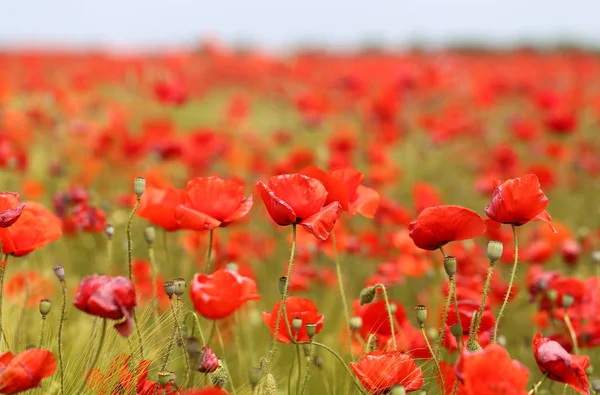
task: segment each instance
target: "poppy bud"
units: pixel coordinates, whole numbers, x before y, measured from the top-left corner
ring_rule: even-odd
[[[456,272],[457,264],[456,258],[452,256],[448,256],[444,258],[444,268],[449,278],[453,278]]]
[[[287,276],[283,276],[279,278],[278,288],[281,295],[284,295],[286,291]]]
[[[203,373],[211,373],[216,371],[219,366],[219,360],[216,355],[210,347],[206,345],[203,345],[200,351],[199,358],[200,362],[197,371]]]
[[[349,325],[352,330],[358,330],[362,327],[363,321],[362,323],[362,318],[359,316],[355,316],[357,317],[351,317],[349,320]]]
[[[490,241],[487,246],[487,255],[491,265],[492,264],[493,264],[501,258],[503,254],[503,243],[499,241]]]
[[[187,337],[185,344],[186,345],[186,349],[189,355],[194,356],[197,354],[199,354],[198,351],[199,340],[195,337]]]
[[[112,239],[114,235],[114,226],[110,224],[106,224],[104,228],[104,232],[108,240],[113,240]]]
[[[300,330],[300,329],[302,325],[302,319],[298,317],[297,317],[292,320],[292,327],[296,333],[297,332]]]
[[[567,293],[568,294],[564,294],[562,298],[562,305],[564,309],[567,309],[573,305],[574,301],[574,299],[572,295]]]
[[[374,299],[376,295],[376,291],[377,287],[376,286],[373,286],[365,288],[360,292],[359,297],[360,305],[363,305],[371,303]]]
[[[406,395],[406,390],[405,392],[404,386],[395,386],[391,388],[390,395]]]
[[[156,232],[154,227],[152,226],[147,226],[144,230],[144,238],[147,243],[147,244],[151,245],[154,243],[156,236]]]
[[[313,323],[308,323],[310,324],[306,324],[305,328],[306,330],[307,335],[312,341],[312,339],[316,333],[316,329],[317,325]]]
[[[591,386],[593,390],[597,393],[600,392],[600,379],[596,379],[591,381]]]
[[[138,200],[140,199],[145,190],[146,185],[146,181],[145,178],[141,177],[136,177],[134,180],[134,191],[136,195]]]
[[[157,380],[160,386],[163,387],[167,386],[172,380],[174,376],[173,372],[165,370],[158,372],[158,380]]]
[[[415,316],[417,321],[421,328],[423,328],[425,323],[427,319],[427,307],[423,305],[419,305],[415,307]]]
[[[252,389],[256,388],[261,378],[262,374],[262,370],[258,367],[252,367],[249,372],[249,381],[251,385]]]
[[[503,335],[498,335],[497,341],[500,346],[506,347],[507,343],[507,340],[505,336]]]
[[[45,318],[48,313],[50,312],[51,308],[51,301],[47,299],[41,299],[39,305],[39,311],[43,318]]]
[[[588,376],[592,375],[594,370],[594,369],[593,365],[591,365],[585,370],[587,371],[585,371]]]
[[[181,278],[177,278],[173,281],[175,288],[173,293],[179,297],[181,297],[185,293],[186,287],[186,283],[185,279]]]
[[[64,267],[63,265],[55,265],[53,268],[55,274],[59,280],[59,281],[63,281],[64,279],[65,272]]]
[[[370,334],[367,339],[367,342],[365,348],[366,353],[368,353],[377,350],[377,339],[375,335],[374,334]]]
[[[438,330],[432,327],[430,327],[427,331],[427,336],[431,339],[436,341],[439,335],[439,334]]]
[[[456,338],[460,338],[462,335],[462,328],[460,324],[456,323],[450,326],[450,328],[451,334]]]
[[[163,285],[165,293],[166,293],[169,298],[171,298],[175,293],[175,289],[176,287],[174,282],[172,281],[165,281]]]
[[[546,292],[547,299],[548,298],[552,303],[556,302],[558,295],[557,291],[555,289],[551,289]]]
[[[231,262],[226,265],[226,269],[234,272],[238,272],[239,269],[238,264]]]
[[[223,368],[222,364],[223,363],[219,360],[217,369],[212,373],[210,375],[211,383],[215,386],[223,388],[226,387],[228,381],[228,377],[226,369]]]

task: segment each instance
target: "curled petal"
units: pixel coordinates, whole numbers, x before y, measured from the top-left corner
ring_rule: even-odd
[[[223,219],[223,224],[228,224],[247,215],[253,206],[253,196],[249,195],[246,199],[243,200],[238,208],[233,212],[224,220]]]
[[[292,208],[284,201],[280,198],[276,196],[274,192],[265,184],[259,181],[256,186],[268,212],[274,222],[282,226],[290,225],[296,222],[296,214]]]
[[[337,220],[340,216],[342,212],[342,206],[337,202],[333,202],[300,223],[304,228],[320,240],[326,240],[333,229]]]
[[[184,205],[178,205],[175,210],[175,216],[178,224],[184,229],[200,231],[217,229],[221,224],[221,222],[206,214]]]

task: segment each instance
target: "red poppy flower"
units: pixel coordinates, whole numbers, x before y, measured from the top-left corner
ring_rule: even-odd
[[[203,373],[211,373],[215,371],[219,365],[219,359],[211,348],[207,345],[203,345],[200,352],[198,357],[199,365],[196,371]]]
[[[444,382],[444,395],[466,395],[463,384],[459,380],[458,386],[456,391],[454,393],[454,385],[458,379],[455,372],[455,367],[447,362],[443,360],[439,362]],[[440,382],[439,373],[436,372],[436,376],[439,386]]]
[[[412,191],[413,199],[417,215],[422,212],[425,208],[443,205],[442,199],[439,193],[435,187],[427,183],[423,182],[418,182],[413,185]]]
[[[252,194],[245,198],[243,185],[233,180],[227,180],[217,177],[198,177],[187,182],[185,203],[176,207],[175,212],[177,221],[181,228],[192,230],[212,230],[218,227],[223,227],[245,216],[251,210],[253,203]]]
[[[450,242],[475,238],[481,235],[485,232],[486,228],[483,218],[473,211],[464,207],[451,205],[444,205],[425,208],[419,215],[416,220],[409,224],[410,236],[417,247],[427,250],[434,250],[439,248]]]
[[[399,351],[392,351],[386,352],[378,350],[363,355],[357,362],[351,362],[350,367],[365,389],[370,393],[375,395],[379,395],[387,393],[395,386],[403,386],[406,392],[418,390],[422,387],[424,381],[422,369],[418,367],[410,356]]]
[[[56,367],[56,359],[50,351],[43,349],[30,349],[14,355],[10,352],[0,354],[0,394],[16,394],[39,386],[42,379],[46,378],[54,374]]]
[[[19,194],[14,192],[0,192],[0,227],[3,228],[8,227],[15,223],[19,218],[25,205],[19,203]]]
[[[225,318],[237,311],[246,301],[261,299],[257,292],[256,283],[250,277],[245,277],[234,271],[223,269],[219,269],[211,275],[203,274],[196,274],[190,285],[190,295],[195,308],[198,313],[204,317],[213,320]]]
[[[326,188],[319,180],[300,174],[285,174],[276,176],[270,178],[267,184],[260,181],[256,184],[258,190],[270,216],[280,226],[299,224],[316,237],[322,240],[327,239],[342,211],[341,203],[335,201],[325,206],[328,194]]]
[[[180,105],[185,104],[188,98],[188,93],[184,83],[178,80],[174,79],[169,81],[161,81],[155,84],[154,89],[154,93],[157,99],[162,103],[168,105],[172,105],[176,106]]]
[[[54,241],[61,237],[62,233],[61,222],[59,218],[41,205],[34,202],[27,202],[18,221],[8,228],[0,228],[0,239],[2,243],[2,252],[5,254],[10,254],[14,256],[22,256],[42,247],[49,243]]]
[[[4,287],[4,291],[9,300],[16,304],[22,304],[25,296],[26,296],[25,303],[27,307],[37,307],[41,299],[51,298],[54,292],[54,282],[38,273],[37,271],[30,270],[28,271],[20,271],[11,276]]]
[[[310,300],[306,298],[292,296],[287,298],[286,305],[287,318],[290,324],[290,330],[296,341],[310,341],[305,328],[306,324],[316,324],[316,333],[320,332],[323,326],[324,315],[318,313],[316,305]],[[280,300],[273,308],[271,313],[267,312],[262,313],[263,322],[270,327],[271,336],[274,335],[277,317],[281,304]],[[291,343],[288,333],[286,325],[282,318],[279,327],[279,332],[277,335],[277,341],[285,343]],[[294,318],[299,318],[303,321],[301,327],[297,334],[291,324]]]
[[[589,394],[589,385],[587,376],[585,371],[590,366],[590,360],[588,356],[581,356],[569,354],[558,342],[543,337],[541,333],[537,333],[533,340],[533,351],[536,362],[541,372],[547,374],[548,378],[555,381],[568,384],[576,391],[582,394]]]
[[[528,382],[529,373],[525,367],[517,361],[511,359],[507,351],[501,346],[497,344],[491,344],[480,351],[472,352],[464,351],[455,368],[458,377],[462,380],[466,394],[473,395],[527,395],[526,387]]]
[[[141,198],[139,207],[137,211],[137,215],[148,220],[153,224],[162,228],[168,231],[174,231],[180,228],[177,222],[175,214],[176,207],[184,203],[185,199],[185,191],[172,188],[156,188],[148,185]]]
[[[75,307],[89,314],[108,319],[119,320],[126,318],[123,322],[115,324],[115,327],[120,334],[125,337],[130,335],[132,328],[131,317],[133,309],[136,304],[136,296],[133,283],[129,280],[120,276],[116,277],[94,275],[83,278],[79,285],[77,294],[74,303]]]
[[[362,317],[362,325],[358,332],[365,341],[371,334],[375,334],[379,347],[385,347],[391,338],[392,333],[386,304],[384,299],[380,299],[368,304],[361,306],[359,301],[354,301],[353,306],[354,316]],[[389,300],[390,305],[394,311],[393,316],[398,325],[402,328],[407,322],[407,316],[404,307],[398,302],[393,300]]]
[[[539,181],[537,176],[533,174],[527,174],[519,178],[511,179],[503,182],[496,180],[492,196],[492,202],[486,206],[485,211],[488,217],[495,222],[520,226],[530,221],[539,220],[548,222],[551,220],[550,216],[545,210],[548,204],[548,199],[541,189]]]
[[[456,339],[450,332],[450,327],[454,324],[460,322],[463,332],[463,337],[465,344],[468,339],[470,324],[474,313],[479,310],[480,306],[479,302],[468,300],[458,300],[458,320],[455,309],[450,309],[448,313],[446,329],[445,343],[445,347],[451,352],[455,351],[458,347]],[[492,333],[495,323],[493,312],[489,306],[485,306],[481,320],[480,326],[477,339],[480,346],[485,347],[490,342]]]
[[[328,193],[325,205],[331,204],[336,201],[339,202],[343,210],[353,215],[358,213],[368,218],[373,218],[377,210],[380,198],[378,193],[374,190],[361,185],[364,179],[363,174],[357,170],[351,168],[334,170],[328,174],[316,166],[309,166],[300,171],[299,173],[319,180],[325,187]]]
[[[229,395],[226,391],[219,387],[204,387],[206,388],[188,390],[183,392],[184,395]]]

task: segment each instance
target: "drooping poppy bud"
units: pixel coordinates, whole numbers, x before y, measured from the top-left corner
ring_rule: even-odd
[[[216,355],[210,347],[206,345],[203,345],[200,352],[199,357],[200,364],[197,371],[203,373],[212,373],[217,369],[219,365],[219,361]]]

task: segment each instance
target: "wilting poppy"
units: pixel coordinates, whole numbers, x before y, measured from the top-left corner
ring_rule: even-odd
[[[139,207],[137,211],[137,215],[148,220],[153,224],[162,228],[168,231],[174,231],[180,228],[177,222],[175,214],[176,207],[184,203],[185,199],[185,191],[172,188],[159,188],[147,186],[141,198]]]
[[[310,300],[306,298],[292,296],[287,298],[286,305],[287,319],[290,325],[290,330],[296,341],[302,342],[310,340],[306,332],[305,324],[316,324],[316,333],[320,332],[323,326],[324,315],[318,313],[316,305]],[[273,308],[272,312],[262,312],[262,321],[270,327],[271,336],[274,335],[277,317],[281,304],[280,300]],[[279,327],[279,331],[277,335],[277,341],[285,343],[291,343],[285,322],[283,321],[284,317],[282,317]],[[294,318],[299,318],[303,321],[301,327],[297,334],[292,326],[292,322]]]
[[[25,206],[18,221],[8,228],[0,228],[0,239],[2,242],[2,252],[5,254],[10,254],[14,256],[22,256],[42,247],[49,243],[54,241],[61,237],[62,232],[60,219],[40,204],[33,202],[26,202]]]
[[[375,395],[379,395],[387,393],[395,386],[403,386],[406,392],[418,390],[422,387],[424,381],[422,369],[418,367],[410,356],[399,351],[392,351],[386,352],[378,350],[363,355],[357,362],[351,362],[350,367],[365,389],[370,393]]]
[[[419,215],[416,220],[409,224],[410,236],[417,247],[427,250],[434,250],[439,248],[450,242],[475,238],[483,234],[486,229],[485,223],[482,217],[472,210],[460,206],[448,205],[444,205],[425,208]]]
[[[206,318],[214,320],[228,317],[240,308],[247,301],[260,299],[260,295],[258,295],[256,284],[251,278],[243,276],[234,271],[223,269],[215,271],[212,275],[202,274],[196,274],[190,285],[190,294],[194,307],[199,314]]]
[[[120,276],[116,277],[94,275],[83,278],[79,285],[77,294],[74,303],[75,307],[89,314],[108,319],[119,320],[126,318],[122,322],[115,324],[115,329],[123,336],[129,336],[132,330],[132,325],[131,320],[133,309],[136,304],[136,296],[133,283],[129,280]]]
[[[23,203],[19,203],[19,194],[14,192],[0,192],[0,228],[5,228],[10,226],[16,222],[19,218],[25,205]]]
[[[319,180],[325,187],[328,193],[325,205],[331,204],[336,201],[339,202],[343,210],[353,215],[358,213],[368,218],[373,218],[377,210],[380,198],[378,193],[374,190],[362,185],[364,178],[363,174],[357,170],[350,168],[333,170],[329,174],[315,166],[309,166],[300,171],[299,173]]]
[[[551,219],[549,215],[545,210],[548,204],[548,199],[541,189],[539,180],[537,176],[533,174],[527,174],[519,178],[511,179],[503,182],[496,180],[492,194],[492,202],[486,206],[485,211],[488,217],[495,222],[520,226],[530,221],[537,220],[549,222]]]
[[[528,370],[516,360],[512,360],[506,350],[501,346],[497,344],[492,344],[479,351],[473,352],[464,351],[455,369],[459,378],[463,383],[466,394],[489,395],[527,395],[526,389],[529,376]]]
[[[203,373],[209,373],[213,372],[218,368],[219,364],[219,359],[211,348],[207,345],[203,345],[199,353],[198,359],[199,363],[197,371]]]
[[[212,230],[218,227],[223,227],[245,216],[251,210],[253,203],[252,195],[244,198],[244,186],[237,181],[224,179],[217,177],[199,177],[188,181],[186,188],[185,203],[176,207],[175,212],[178,223],[182,229],[197,230]]]
[[[582,394],[589,394],[589,385],[587,376],[585,371],[590,366],[590,358],[587,356],[581,356],[569,354],[558,342],[543,337],[541,333],[537,333],[533,340],[533,351],[536,362],[541,372],[547,375],[550,380],[568,384],[576,391]]]
[[[54,374],[56,367],[56,359],[50,351],[43,349],[30,349],[14,355],[10,352],[0,354],[0,394],[16,394],[39,386],[42,379],[46,378]]]
[[[258,190],[270,216],[280,226],[299,224],[316,237],[322,240],[327,239],[342,211],[342,207],[339,202],[335,201],[325,206],[328,194],[324,185],[316,179],[300,174],[285,174],[276,176],[270,178],[267,184],[260,181],[256,184]]]

